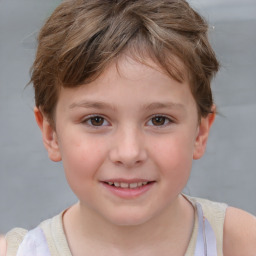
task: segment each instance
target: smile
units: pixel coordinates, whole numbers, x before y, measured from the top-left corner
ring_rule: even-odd
[[[102,183],[105,188],[108,191],[117,196],[124,199],[133,199],[141,196],[146,193],[153,188],[156,181],[136,180],[129,180],[131,181],[125,180],[109,180],[107,181],[103,181]]]
[[[136,182],[131,183],[123,182],[107,182],[108,185],[113,186],[119,188],[124,188],[135,189],[146,185],[150,183],[151,182],[140,182],[134,183]]]

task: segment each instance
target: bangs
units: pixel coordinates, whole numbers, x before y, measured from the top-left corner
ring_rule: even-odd
[[[106,68],[113,63],[118,63],[118,59],[123,55],[127,55],[136,61],[146,65],[150,66],[147,60],[150,59],[163,71],[179,82],[183,82],[188,76],[188,69],[177,55],[180,55],[178,51],[172,45],[172,49],[167,49],[166,45],[145,33],[138,30],[128,37],[127,33],[125,37],[118,37],[114,40],[107,37],[107,31],[102,31],[95,34],[88,42],[84,42],[74,48],[67,51],[60,55],[58,70],[59,83],[64,87],[72,87],[90,83],[99,77]],[[103,38],[108,41],[112,40],[116,43],[107,45],[101,43]]]

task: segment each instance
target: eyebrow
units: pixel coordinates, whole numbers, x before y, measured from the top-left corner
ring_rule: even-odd
[[[69,109],[73,109],[77,107],[97,109],[101,110],[104,109],[111,109],[115,111],[116,111],[117,108],[111,104],[99,101],[80,101],[82,102],[72,103],[69,107]],[[185,106],[183,104],[171,102],[154,102],[147,105],[143,105],[142,108],[148,111],[150,111],[158,109],[176,109],[185,110]]]
[[[145,109],[151,111],[149,110],[162,109],[176,109],[185,110],[185,106],[183,104],[171,102],[154,102],[148,105],[144,106]]]
[[[116,109],[113,105],[99,101],[82,101],[80,102],[71,104],[69,107],[69,109],[73,109],[77,107],[87,108],[91,109],[90,108],[102,110],[100,109],[111,109],[116,110]]]

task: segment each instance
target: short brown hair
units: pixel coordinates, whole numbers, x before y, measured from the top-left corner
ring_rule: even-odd
[[[73,87],[90,82],[97,78],[111,62],[117,60],[120,55],[127,51],[135,58],[142,61],[146,56],[151,58],[161,66],[172,77],[181,82],[185,79],[187,73],[190,81],[191,91],[197,104],[199,116],[205,117],[211,112],[213,101],[210,84],[214,74],[218,71],[219,65],[215,55],[208,41],[208,23],[183,0],[66,0],[59,5],[43,26],[38,37],[38,47],[35,61],[31,69],[31,81],[34,85],[35,93],[35,103],[49,119],[53,121],[53,113],[58,99],[59,89],[63,87]],[[178,64],[177,59],[183,62],[186,72]]]

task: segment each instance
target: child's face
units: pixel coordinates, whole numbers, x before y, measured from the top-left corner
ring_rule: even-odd
[[[149,60],[149,64],[155,66],[155,70],[126,57],[119,60],[118,71],[115,64],[111,65],[96,81],[78,88],[66,89],[61,90],[56,110],[56,131],[49,126],[46,120],[44,120],[43,130],[45,142],[50,158],[55,161],[62,160],[69,185],[80,200],[82,207],[89,209],[110,222],[120,225],[136,225],[152,219],[171,207],[186,184],[189,177],[193,158],[199,158],[203,154],[212,118],[208,117],[202,120],[199,126],[196,104],[189,88],[189,82],[179,83],[163,73]],[[126,188],[114,187],[111,183],[116,183],[117,187],[121,185]],[[144,186],[142,182],[150,182]]]

